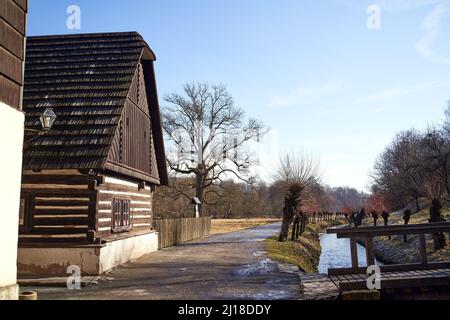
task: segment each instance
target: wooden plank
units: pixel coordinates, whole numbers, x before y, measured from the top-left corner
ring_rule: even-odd
[[[90,211],[89,209],[40,209],[35,209],[34,211],[34,215],[89,215]]]
[[[373,237],[378,236],[394,235],[415,234],[441,232],[446,232],[450,231],[450,222],[443,222],[441,223],[430,223],[426,224],[406,225],[392,225],[388,226],[366,227],[342,228],[332,229],[328,229],[326,233],[332,234],[336,234],[338,238],[349,238],[353,236],[358,237],[364,237],[369,234]]]
[[[355,270],[357,270],[359,266],[358,265],[358,259],[357,244],[357,240],[355,237],[351,237],[350,240],[350,244],[351,258],[352,268]]]
[[[12,0],[26,12],[28,11],[28,1],[26,0]]]
[[[2,0],[0,3],[0,17],[4,19],[7,22],[22,35],[25,36],[26,18],[26,11],[18,5],[12,0]]]
[[[21,104],[20,102],[21,92],[21,86],[8,79],[0,74],[0,102],[2,102],[14,108],[19,109]]]
[[[69,228],[35,228],[31,230],[28,234],[33,235],[71,235],[76,234],[81,235],[85,235],[89,228],[73,228],[67,227]]]
[[[88,244],[85,237],[79,238],[81,237],[73,237],[69,236],[62,238],[48,238],[50,237],[44,238],[28,238],[20,237],[19,235],[19,247],[24,247],[23,245],[27,246],[31,245],[48,244],[59,244],[63,245],[78,244],[80,245],[83,244],[87,245]]]
[[[89,219],[88,217],[78,218],[73,217],[63,218],[41,218],[35,217],[35,226],[43,225],[45,226],[49,226],[70,225],[88,225],[89,223]]]
[[[56,184],[71,185],[87,185],[92,182],[95,181],[99,182],[104,181],[102,177],[87,176],[81,175],[50,175],[42,174],[40,175],[23,175],[22,180],[22,184],[53,184],[58,185]]]
[[[419,237],[419,248],[421,263],[424,265],[426,265],[428,261],[427,258],[427,248],[425,234],[420,234]]]
[[[344,233],[353,233],[357,234],[361,232],[383,231],[396,230],[411,229],[411,230],[424,228],[426,229],[431,227],[435,227],[450,226],[450,222],[440,222],[436,223],[432,223],[410,224],[406,225],[400,224],[396,224],[385,226],[380,226],[350,227],[345,227],[331,228],[327,229],[327,233],[331,234]]]
[[[160,180],[146,173],[119,163],[114,163],[110,161],[109,160],[106,164],[106,169],[121,174],[138,179],[144,181],[157,185],[160,185]]]
[[[382,281],[381,286],[383,290],[388,289],[411,288],[417,288],[446,287],[450,286],[450,277],[431,277],[429,278],[419,278],[397,279],[391,279]],[[368,288],[366,282],[362,281],[360,282],[345,282],[339,283],[339,287],[342,291],[353,290],[363,290]]]
[[[0,18],[0,45],[17,57],[21,60],[25,59],[24,58],[24,36],[22,35],[16,30],[6,22]]]
[[[379,266],[382,273],[386,272],[405,271],[415,271],[424,275],[423,271],[425,270],[446,269],[450,269],[450,262],[439,262],[435,263],[429,263],[425,265],[419,263],[415,264],[407,264],[389,265]],[[333,268],[328,270],[328,276],[335,276],[339,275],[356,273],[359,274],[364,274],[367,272],[367,268],[359,267],[356,271],[351,268]]]
[[[85,200],[52,200],[40,199],[36,199],[35,201],[35,205],[38,206],[52,207],[69,206],[88,206],[95,205],[95,201]]]
[[[375,265],[375,259],[373,243],[373,239],[371,236],[367,236],[365,240],[365,246],[366,254],[367,266],[370,266]]]
[[[23,61],[16,57],[10,53],[4,48],[0,47],[0,73],[11,80],[18,85],[23,85]]]
[[[92,191],[87,189],[56,189],[34,188],[24,188],[23,187],[22,192],[26,192],[32,194],[33,194],[37,197],[60,197],[64,198],[79,197],[85,196],[88,197],[96,194]]]

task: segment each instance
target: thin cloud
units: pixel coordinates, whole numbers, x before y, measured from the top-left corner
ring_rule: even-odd
[[[382,91],[377,93],[371,94],[356,100],[354,104],[358,104],[376,102],[399,98],[413,94],[441,88],[450,87],[450,79],[446,79],[444,80],[436,81],[432,82],[417,84],[400,86]]]
[[[364,10],[370,5],[378,5],[385,12],[402,12],[414,10],[418,9],[422,7],[433,5],[437,3],[444,1],[442,0],[333,0],[338,3],[346,6],[352,8],[360,10]]]
[[[276,95],[271,98],[269,103],[271,107],[283,108],[288,107],[310,104],[327,95],[339,92],[342,88],[342,84],[338,83],[327,83],[322,85],[314,86],[309,86],[303,85],[298,87],[290,92],[282,95],[280,94]]]
[[[330,116],[333,112],[333,110],[331,109],[324,109],[320,111],[315,115],[319,117],[323,117]]]
[[[450,10],[449,1],[444,2],[439,4],[426,16],[422,22],[421,28],[427,34],[417,42],[415,46],[416,50],[421,56],[429,61],[434,63],[445,64],[450,64],[450,58],[439,54],[434,52],[432,48],[433,44],[439,33],[441,28],[440,27],[443,20]]]

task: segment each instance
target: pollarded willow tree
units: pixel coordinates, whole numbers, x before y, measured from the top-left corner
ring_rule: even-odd
[[[217,184],[227,178],[232,178],[247,182],[252,180],[250,169],[256,160],[249,147],[251,141],[259,142],[268,131],[262,122],[252,118],[246,119],[244,111],[235,106],[233,98],[224,85],[211,85],[207,83],[188,83],[183,86],[183,94],[173,93],[164,98],[167,103],[162,109],[163,127],[170,144],[173,148],[167,153],[167,161],[171,174],[175,176],[193,176],[192,193],[182,189],[175,190],[190,199],[196,197],[203,203],[210,204],[209,199],[220,199],[221,195]],[[200,205],[200,214],[202,211],[202,205]]]
[[[295,216],[301,209],[302,204],[306,201],[314,197],[314,190],[320,183],[320,162],[318,158],[309,154],[298,152],[290,152],[280,156],[278,166],[271,178],[280,186],[285,195],[281,230],[279,237],[279,241],[287,241],[289,231],[289,227],[293,221]]]

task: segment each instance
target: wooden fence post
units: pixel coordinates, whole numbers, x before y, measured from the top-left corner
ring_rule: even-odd
[[[351,237],[350,240],[350,247],[351,255],[352,269],[356,271],[358,268],[359,267],[358,262],[357,242],[357,241],[355,237]]]
[[[427,260],[427,251],[425,234],[419,234],[419,248],[420,254],[421,264],[426,265],[428,261]]]
[[[375,265],[375,260],[373,244],[373,237],[369,236],[367,236],[365,241],[366,249],[367,266],[370,266]]]

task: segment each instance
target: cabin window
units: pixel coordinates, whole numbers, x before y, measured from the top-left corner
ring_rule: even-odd
[[[22,232],[26,232],[28,231],[32,224],[32,220],[33,220],[30,213],[32,204],[32,195],[31,195],[27,193],[21,193],[20,197],[19,210],[19,231]]]
[[[130,230],[131,226],[131,214],[130,212],[131,204],[130,200],[118,199],[114,199],[112,209],[113,207],[113,217],[112,232],[125,232]]]

